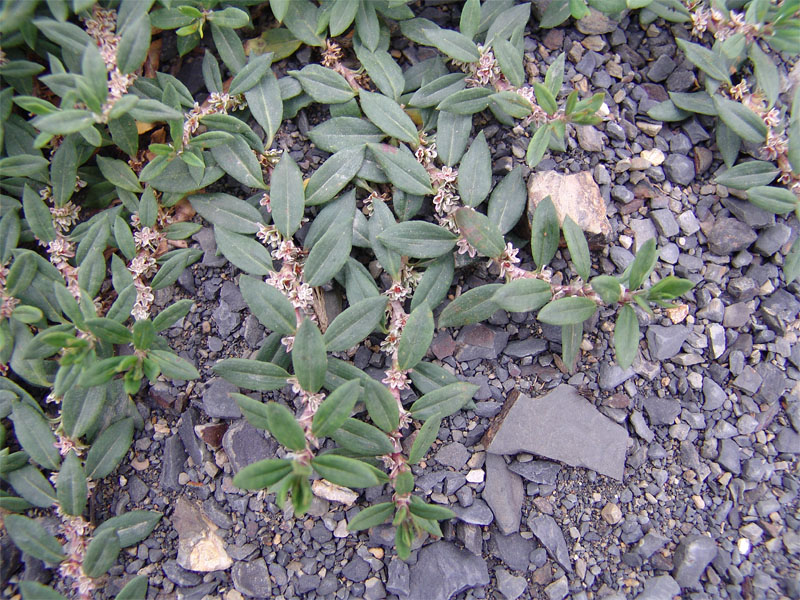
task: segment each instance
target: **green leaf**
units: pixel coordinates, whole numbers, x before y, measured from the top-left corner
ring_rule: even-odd
[[[20,581],[19,587],[23,600],[66,600],[65,597],[53,589],[43,584],[33,581]]]
[[[647,291],[647,299],[653,301],[661,301],[674,299],[686,293],[694,287],[694,283],[689,280],[680,278],[671,275],[666,277],[651,287]]]
[[[215,193],[211,194],[196,194],[189,197],[192,207],[207,221],[216,226],[220,226],[235,233],[250,234],[258,232],[263,219],[257,208],[245,201],[224,193]]]
[[[314,416],[312,426],[312,433],[317,437],[327,437],[334,433],[351,415],[361,390],[359,381],[355,379],[346,382],[338,387],[321,403]]]
[[[408,221],[393,225],[383,231],[378,238],[383,244],[405,256],[420,258],[434,258],[442,255],[452,250],[455,245],[457,237],[443,227],[422,221]]]
[[[139,600],[142,598],[146,598],[148,587],[148,577],[145,575],[140,575],[131,579],[116,596],[114,600]]]
[[[334,153],[344,149],[372,142],[376,143],[385,137],[384,133],[369,121],[355,117],[341,116],[324,121],[319,125],[308,132],[308,136],[314,144],[324,151]]]
[[[450,253],[446,253],[429,264],[426,269],[414,293],[410,307],[412,311],[424,302],[431,306],[437,307],[446,296],[454,279],[454,256]]]
[[[655,266],[658,256],[658,251],[656,247],[655,239],[650,238],[639,249],[631,266],[629,278],[629,289],[634,290],[638,289],[650,274]]]
[[[235,137],[231,143],[211,148],[212,155],[219,166],[232,177],[241,183],[252,188],[265,189],[261,167],[253,152],[244,140]]]
[[[57,539],[46,531],[42,525],[30,518],[20,515],[7,515],[4,520],[5,529],[16,546],[24,552],[34,557],[51,564],[58,564],[66,558]]]
[[[784,261],[783,272],[783,277],[786,285],[788,285],[796,280],[800,275],[800,237],[793,244]]]
[[[20,234],[21,228],[18,210],[11,210],[7,211],[0,219],[0,263],[6,264],[10,260],[12,253],[16,249]]]
[[[522,87],[525,82],[525,74],[523,61],[524,57],[522,49],[507,40],[502,39],[498,39],[493,42],[493,49],[498,63],[502,72],[513,86],[518,87]]]
[[[85,130],[93,126],[94,122],[93,114],[89,110],[70,109],[66,109],[45,115],[39,116],[32,120],[32,124],[38,129],[43,132],[55,135],[67,135]],[[138,118],[132,111],[132,116]],[[29,159],[32,157],[24,155]],[[137,110],[141,109],[137,105]],[[20,159],[23,157],[14,157]]]
[[[547,69],[545,77],[544,85],[550,92],[553,99],[557,98],[563,84],[566,54],[562,52]]]
[[[583,336],[583,328],[582,324],[561,325],[562,360],[569,372],[573,371],[580,350],[580,346]]]
[[[132,340],[134,347],[138,350],[146,350],[150,348],[154,342],[156,333],[151,321],[148,319],[143,320],[139,320],[134,323],[132,334]]]
[[[268,148],[272,145],[272,141],[282,122],[284,114],[284,109],[279,84],[273,72],[269,69],[262,78],[260,82],[244,93],[250,112],[266,134],[264,142],[264,147]]]
[[[102,432],[92,444],[86,457],[84,466],[88,477],[92,479],[102,479],[113,471],[127,452],[131,445],[133,436],[134,423],[132,418],[127,417],[112,424]]]
[[[304,450],[306,446],[305,436],[302,428],[290,410],[284,406],[275,402],[270,402],[266,404],[270,432],[277,441],[291,450],[298,451]]]
[[[387,51],[379,49],[374,52],[359,44],[353,44],[357,59],[382,94],[396,101],[401,97],[405,83],[402,70]]]
[[[773,182],[780,172],[773,163],[765,161],[759,161],[754,160],[741,163],[729,169],[716,177],[717,183],[733,189],[746,190],[753,187],[760,186],[766,186]]]
[[[228,68],[233,73],[237,73],[246,65],[246,58],[242,44],[236,32],[231,28],[220,26],[212,22],[210,27],[214,44],[220,57]]]
[[[42,508],[48,508],[57,501],[56,493],[49,482],[35,466],[31,465],[27,465],[9,472],[4,475],[4,476],[17,493],[30,503],[35,506]]]
[[[366,488],[380,483],[375,474],[370,467],[361,461],[343,456],[331,454],[327,454],[313,458],[311,464],[312,468],[324,478],[332,483],[350,488]]]
[[[305,206],[311,206],[326,203],[337,195],[357,173],[363,163],[364,155],[364,146],[356,146],[341,150],[330,156],[310,178],[305,189]]]
[[[742,140],[735,132],[722,121],[718,119],[716,131],[716,142],[719,150],[727,167],[731,168],[734,164],[739,154]]]
[[[415,419],[426,421],[432,417],[438,419],[449,416],[462,408],[472,397],[478,389],[478,386],[464,382],[458,382],[443,387],[425,394],[413,403],[409,410]]]
[[[151,281],[151,286],[154,290],[158,290],[168,286],[176,281],[185,268],[197,261],[202,255],[202,251],[195,248],[189,248],[176,251],[161,265],[158,271]]]
[[[151,22],[146,10],[142,10],[134,17],[125,22],[117,49],[116,55],[117,59],[117,65],[121,73],[126,74],[132,73],[142,66],[147,56],[151,41]]]
[[[749,142],[763,144],[765,140],[767,131],[765,123],[759,116],[739,102],[727,99],[715,94],[713,98],[716,107],[720,118],[733,132],[741,138]]]
[[[491,157],[484,133],[482,130],[475,138],[460,163],[457,183],[459,193],[465,205],[471,207],[476,207],[485,199],[489,192],[492,184]]]
[[[24,187],[22,200],[25,219],[29,227],[38,240],[44,243],[53,241],[56,237],[56,233],[52,223],[52,219],[49,210],[39,195],[35,192],[26,184]]]
[[[179,110],[170,107],[157,100],[149,98],[140,98],[134,107],[128,112],[135,120],[148,123],[159,122],[163,122],[171,120],[183,120],[183,115]]]
[[[348,531],[355,532],[371,528],[379,525],[385,522],[391,517],[395,510],[395,506],[393,502],[383,502],[363,509],[348,521]]]
[[[764,210],[777,214],[785,214],[797,209],[799,202],[798,197],[788,189],[771,186],[756,186],[747,190],[747,198],[753,204]]]
[[[492,302],[504,310],[511,312],[526,312],[538,310],[552,299],[552,292],[550,284],[545,281],[537,279],[517,279],[500,286],[491,298]]]
[[[200,374],[194,366],[186,360],[169,351],[153,349],[148,352],[148,357],[157,363],[163,375],[169,379],[182,380],[191,380],[199,378]]]
[[[192,306],[194,305],[194,301],[190,299],[182,299],[168,306],[156,316],[153,319],[153,325],[157,333],[170,327],[180,319],[184,318],[190,311]]]
[[[327,366],[326,350],[322,335],[315,323],[306,317],[298,328],[295,336],[293,348],[291,355],[295,373],[301,388],[307,392],[317,393],[324,383]]]
[[[388,300],[385,296],[376,296],[364,299],[352,305],[337,316],[328,327],[323,336],[326,350],[331,352],[347,350],[364,340],[379,324],[383,318]]]
[[[331,436],[338,445],[360,456],[380,456],[394,453],[394,446],[385,433],[375,427],[357,419],[348,418]]]
[[[354,21],[359,4],[358,0],[334,0],[333,8],[331,14],[329,25],[329,32],[332,37],[338,36],[345,32]]]
[[[231,82],[229,91],[229,95],[239,95],[251,89],[260,82],[270,68],[272,60],[272,53],[266,53],[259,55],[251,54],[249,62],[237,73]]]
[[[328,282],[338,273],[347,261],[352,247],[352,238],[354,211],[348,211],[335,219],[329,228],[313,246],[305,262],[303,278],[308,285],[319,286]]]
[[[409,509],[411,513],[424,519],[435,520],[445,520],[454,518],[456,515],[452,510],[446,507],[426,503],[416,496],[412,496],[412,500]]]
[[[621,368],[626,369],[631,366],[636,356],[638,350],[639,334],[639,324],[634,310],[630,304],[624,304],[620,310],[615,327],[613,340],[614,344],[617,362]]]
[[[269,275],[274,269],[271,255],[268,250],[260,243],[247,236],[232,232],[220,226],[214,226],[214,232],[218,250],[236,267],[249,274],[260,276]]]
[[[517,166],[499,182],[492,193],[488,205],[487,216],[492,223],[496,224],[502,234],[507,233],[515,227],[524,211],[527,198],[527,193],[521,167]]]
[[[56,440],[43,414],[24,402],[14,402],[11,417],[14,424],[14,429],[16,437],[23,449],[36,463],[50,470],[58,470],[62,458],[54,445]]]
[[[533,107],[529,101],[518,94],[509,90],[505,90],[494,94],[490,98],[490,103],[489,107],[496,116],[500,113],[518,119],[522,119],[531,114]]]
[[[382,267],[395,281],[400,280],[401,276],[402,260],[400,255],[396,252],[386,247],[382,242],[378,240],[378,236],[386,229],[396,224],[391,212],[382,200],[376,199],[373,202],[373,214],[369,220],[368,225],[369,242],[376,258]]]
[[[315,64],[309,64],[299,71],[288,71],[288,74],[298,80],[306,93],[317,102],[323,104],[337,104],[346,102],[355,96],[355,92],[341,75],[335,71]]]
[[[417,464],[425,455],[438,436],[439,430],[441,423],[441,418],[435,417],[427,419],[419,430],[410,450],[408,460],[408,464]]]
[[[591,259],[587,242],[584,233],[578,225],[576,225],[569,215],[566,215],[562,224],[562,228],[569,252],[575,269],[578,274],[584,281],[588,281],[591,269]]]
[[[543,29],[550,29],[559,26],[570,17],[570,3],[564,0],[557,2],[550,2],[545,10],[539,23],[539,27]]]
[[[423,359],[429,348],[433,338],[434,328],[434,321],[432,312],[426,303],[419,306],[411,312],[400,338],[397,348],[397,367],[402,370],[407,370],[412,368]]]
[[[212,367],[212,371],[240,388],[261,391],[267,391],[279,389],[285,386],[290,374],[277,365],[267,362],[238,358],[230,358],[218,362]]]
[[[86,550],[82,565],[82,570],[87,576],[95,578],[104,575],[114,564],[121,549],[120,540],[115,530],[108,529],[98,533],[96,532]]]
[[[359,95],[361,107],[365,114],[371,122],[388,135],[397,139],[411,144],[415,146],[419,144],[419,135],[416,127],[411,119],[395,101],[381,94],[362,90]]]
[[[92,318],[85,321],[86,325],[93,334],[103,341],[109,342],[113,344],[124,344],[132,342],[132,334],[128,328],[108,318]]]
[[[233,479],[233,484],[241,489],[250,490],[260,490],[276,484],[282,480],[292,472],[292,461],[284,459],[264,459],[246,466],[237,472]]]
[[[454,93],[438,104],[437,109],[453,113],[469,115],[480,112],[488,107],[490,97],[494,92],[490,88],[477,87],[473,88],[468,88]]]
[[[399,428],[399,407],[397,401],[389,389],[379,382],[371,378],[362,381],[362,396],[371,420],[381,429],[389,434]]]
[[[557,250],[560,237],[558,216],[554,205],[549,195],[540,201],[536,208],[532,222],[531,244],[533,259],[540,269],[544,267],[552,260]]]
[[[137,544],[148,537],[160,520],[163,515],[159,512],[147,510],[134,510],[106,520],[98,526],[94,533],[97,536],[107,531],[113,531],[117,534],[121,548],[124,548]]]
[[[426,30],[422,33],[427,37],[429,43],[438,49],[452,59],[465,63],[472,63],[477,62],[480,58],[477,45],[467,36],[454,30],[440,29],[435,31],[431,30]]]
[[[53,156],[50,168],[50,177],[52,188],[53,201],[56,206],[63,206],[72,196],[74,192],[77,173],[78,161],[78,157],[75,140],[72,136],[67,136],[62,142],[58,149]]]
[[[769,56],[760,49],[757,43],[751,43],[749,47],[749,57],[753,63],[756,77],[759,88],[764,91],[768,101],[768,108],[771,108],[776,102],[780,89],[780,78],[777,68]]]
[[[56,485],[58,501],[63,512],[72,516],[81,516],[86,506],[88,498],[88,486],[81,462],[74,451],[70,451],[66,456],[59,472]]]
[[[676,39],[676,43],[690,61],[701,70],[712,78],[726,83],[731,86],[731,81],[727,71],[727,65],[725,60],[718,54],[700,45],[681,39]]]
[[[472,289],[462,294],[444,308],[439,318],[438,327],[457,327],[478,322],[487,319],[500,308],[493,300],[494,294],[503,284],[487,284]]]
[[[386,174],[390,182],[401,190],[410,194],[421,195],[433,194],[428,173],[406,146],[402,144],[398,147],[391,146],[387,144],[368,143],[367,145],[375,159]]]
[[[505,243],[502,233],[495,224],[499,219],[488,217],[471,208],[463,207],[455,211],[455,221],[460,233],[480,254],[491,258],[498,259],[505,249]]]
[[[106,392],[106,386],[95,386],[93,387],[70,387],[63,396],[62,403],[62,426],[66,435],[74,439],[78,439],[93,428],[100,417],[105,406]],[[78,382],[83,383],[80,376]]]
[[[713,116],[717,116],[718,110],[711,96],[706,92],[685,93],[675,92],[669,92],[670,97],[675,106],[684,111]]]
[[[464,89],[467,85],[464,73],[448,73],[429,82],[418,89],[411,97],[408,102],[408,105],[423,108],[427,108],[434,107],[454,93]]]
[[[579,324],[592,317],[597,309],[597,305],[592,299],[584,297],[565,297],[553,301],[544,306],[538,313],[537,319],[542,322],[553,325],[562,325]]]
[[[373,52],[377,49],[380,39],[380,24],[377,17],[374,4],[365,0],[359,0],[359,3],[355,18],[356,30],[358,37],[364,46]]]
[[[245,301],[258,320],[269,330],[285,335],[293,335],[296,328],[296,318],[294,308],[289,300],[279,291],[274,287],[259,280],[248,276],[241,276],[239,280],[239,287]]]
[[[233,399],[248,422],[254,427],[265,430],[269,430],[269,413],[266,404],[260,401],[245,395],[237,393],[229,393],[228,395]]]
[[[550,141],[552,129],[549,125],[543,125],[538,127],[531,139],[526,152],[526,163],[532,168],[539,164],[548,148],[549,141]]]
[[[545,111],[548,115],[552,115],[556,113],[559,108],[553,95],[547,87],[539,83],[534,83],[533,85],[536,97],[539,104]]]
[[[459,115],[440,110],[438,117],[436,140],[438,156],[441,161],[448,166],[453,166],[460,160],[466,148],[472,125],[472,115]]]
[[[17,256],[6,273],[5,292],[6,296],[20,296],[28,289],[37,273],[37,261],[34,253],[25,253]]]

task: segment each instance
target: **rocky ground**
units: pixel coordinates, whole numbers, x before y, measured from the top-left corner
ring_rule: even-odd
[[[673,35],[687,37],[683,27],[594,20],[570,28],[528,33],[527,56],[543,70],[562,50],[567,53],[566,80],[579,89],[605,90],[611,117],[600,126],[573,130],[567,153],[546,158],[527,179],[534,189],[542,173],[590,173],[606,206],[612,242],[593,255],[597,273],[620,273],[643,242],[654,236],[662,250],[656,273],[690,278],[697,286],[686,298],[686,308],[652,317],[639,313],[645,339],[633,368],[623,371],[613,363],[608,312],[588,324],[576,374],[569,374],[560,361],[560,332],[524,314],[497,313],[485,324],[437,332],[430,357],[479,387],[474,407],[445,420],[427,460],[416,468],[418,493],[453,508],[459,518],[443,525],[444,540],[422,540],[407,563],[394,557],[389,526],[349,536],[345,525],[359,507],[387,496],[385,489],[370,489],[360,498],[315,498],[309,515],[299,519],[275,504],[274,494],[244,493],[232,485],[232,475],[245,464],[280,453],[276,443],[247,423],[227,394],[236,388],[211,376],[209,369],[220,358],[251,355],[261,344],[266,331],[248,311],[236,285],[238,273],[215,253],[213,231],[204,229],[193,238],[205,257],[155,300],[160,307],[184,296],[196,300],[195,311],[166,333],[174,347],[197,365],[204,377],[195,384],[175,381],[155,384],[137,403],[146,424],[136,440],[129,460],[101,485],[96,516],[103,518],[134,509],[155,509],[165,514],[152,536],[124,553],[105,590],[109,598],[134,573],[150,575],[150,598],[345,598],[439,600],[451,598],[641,599],[800,598],[800,541],[797,460],[800,449],[800,348],[798,341],[799,286],[781,284],[780,263],[799,230],[796,218],[776,219],[712,182],[722,162],[714,146],[713,122],[700,117],[673,127],[652,124],[644,113],[671,91],[688,91],[695,85],[694,67],[677,52]],[[523,163],[528,134],[486,127],[498,176]],[[311,168],[325,157],[304,139],[309,117],[303,113],[283,127],[278,143]],[[461,290],[496,280],[479,262],[460,271]],[[356,365],[378,374],[384,366],[384,356],[362,347],[351,356]],[[26,557],[20,577],[47,579],[49,573]],[[446,19],[448,8],[430,7],[425,17]],[[417,58],[417,49],[402,49],[408,61]]]

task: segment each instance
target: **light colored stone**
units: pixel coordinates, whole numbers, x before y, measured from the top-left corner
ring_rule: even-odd
[[[566,214],[587,233],[608,236],[612,230],[606,214],[606,207],[598,186],[595,182],[590,171],[585,171],[575,174],[565,175],[552,171],[533,173],[528,182],[528,207],[529,219],[533,216],[534,211],[539,202],[549,195],[554,203],[560,222]]]
[[[312,490],[315,495],[326,500],[343,504],[348,506],[354,503],[358,497],[357,493],[347,488],[334,484],[323,479],[312,481]]]
[[[654,166],[658,166],[662,164],[665,159],[665,155],[659,148],[654,148],[650,150],[645,150],[641,152],[641,156],[647,160],[650,164]]]
[[[224,542],[216,533],[217,527],[191,502],[183,498],[178,498],[172,518],[173,525],[179,536],[177,563],[185,569],[197,572],[209,572],[227,569],[234,563],[226,551]]]
[[[475,484],[484,482],[485,476],[485,472],[481,469],[474,469],[469,471],[466,477],[467,482],[471,483],[475,483]]]
[[[601,512],[603,519],[608,523],[612,525],[619,523],[622,519],[622,513],[618,505],[609,501],[604,507]]]

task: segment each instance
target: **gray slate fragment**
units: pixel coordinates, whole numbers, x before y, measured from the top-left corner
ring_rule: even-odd
[[[674,556],[674,567],[672,574],[675,580],[682,589],[703,590],[699,580],[706,568],[716,557],[718,551],[716,542],[706,535],[691,535],[683,539],[676,550]]]
[[[529,528],[537,539],[541,542],[553,559],[557,561],[565,570],[571,572],[572,568],[566,542],[563,534],[553,517],[546,515],[533,516],[533,513],[528,519],[527,523]]]
[[[365,581],[371,572],[371,568],[369,564],[359,556],[355,556],[347,563],[342,570],[342,575],[350,581],[358,583]]]
[[[202,465],[205,459],[206,450],[205,445],[201,443],[196,434],[194,428],[198,424],[197,413],[193,408],[189,408],[181,414],[181,421],[178,430],[181,440],[185,449],[196,465]]]
[[[645,410],[646,410],[651,424],[655,426],[660,425],[672,425],[675,419],[681,413],[681,406],[679,401],[655,396],[649,396],[643,402]]]
[[[561,466],[557,463],[549,461],[537,460],[533,460],[525,463],[514,461],[507,467],[512,471],[520,475],[527,480],[538,484],[555,485]]]
[[[502,352],[508,341],[509,334],[502,330],[492,328],[481,323],[462,328],[457,339],[457,349],[455,353],[455,358],[460,361],[467,361],[477,359],[494,359]]]
[[[757,235],[751,227],[734,218],[723,218],[715,220],[708,237],[708,244],[711,252],[720,256],[728,256],[740,250],[744,250],[757,239]]]
[[[491,543],[493,548],[493,552],[502,562],[506,566],[514,570],[524,572],[527,570],[530,563],[529,556],[534,547],[535,541],[523,538],[519,533],[515,533],[508,535],[503,535],[498,532],[492,532]]]
[[[547,341],[539,338],[530,337],[524,340],[518,340],[508,343],[502,353],[515,358],[522,358],[528,356],[535,357],[547,350]]]
[[[256,598],[264,598],[270,596],[271,588],[271,584],[267,567],[264,558],[259,558],[250,562],[236,562],[233,567],[231,573],[235,589],[243,595]]]
[[[736,217],[741,221],[756,229],[760,229],[775,224],[775,215],[765,210],[758,207],[746,200],[742,200],[729,195],[728,197],[721,199],[721,203]]]
[[[274,457],[278,444],[271,438],[267,439],[262,432],[254,427],[243,418],[231,425],[223,436],[222,445],[231,464],[234,474],[246,466],[263,459]]]
[[[524,451],[575,466],[584,467],[619,480],[623,477],[628,438],[626,430],[603,415],[571,386],[562,384],[543,397],[533,399],[521,394],[508,413],[488,446],[487,451],[493,454],[515,454]]]
[[[680,352],[682,346],[688,336],[689,331],[685,326],[677,325],[668,326],[650,325],[646,333],[651,359],[660,361],[670,359]]]
[[[668,179],[672,182],[683,186],[687,186],[695,179],[695,166],[693,161],[686,156],[679,154],[674,154],[670,153],[663,164],[664,171]]]
[[[569,592],[568,582],[566,576],[562,576],[545,587],[545,592],[549,599],[550,600],[563,600]]]
[[[787,426],[786,428],[781,429],[774,443],[776,450],[781,453],[800,454],[800,435]]]
[[[224,418],[232,419],[242,417],[241,412],[237,404],[228,394],[235,393],[239,391],[237,387],[221,378],[212,378],[203,394],[203,406],[204,410],[209,417]]]
[[[409,567],[407,562],[395,557],[390,562],[388,568],[388,577],[386,585],[386,590],[390,593],[395,594],[402,598],[408,595],[410,592]]]
[[[519,475],[510,471],[501,455],[487,454],[485,463],[486,477],[485,485],[482,496],[493,512],[496,524],[502,533],[507,534],[515,533],[519,530],[524,493],[522,481]]]
[[[600,367],[599,377],[598,382],[601,390],[607,391],[612,390],[622,384],[629,379],[636,373],[632,367],[623,370],[619,365],[605,362]]]
[[[646,534],[634,551],[644,559],[647,559],[664,546],[669,540],[665,537],[651,531]]]
[[[498,589],[506,600],[515,600],[523,594],[527,587],[527,582],[524,577],[511,575],[506,569],[498,568],[495,571]]]
[[[664,576],[652,577],[645,582],[645,588],[643,592],[637,596],[636,600],[670,600],[680,594],[680,587],[676,581],[670,575],[662,575]]]
[[[637,411],[634,411],[630,416],[630,421],[637,435],[644,440],[649,443],[653,441],[655,434],[648,427],[641,412]]]
[[[469,459],[470,454],[464,445],[459,442],[455,442],[442,447],[435,456],[436,461],[445,466],[458,470],[464,467]]]
[[[488,525],[494,520],[493,512],[483,500],[477,499],[469,507],[451,506],[452,509],[460,520],[466,523],[483,526]]]
[[[178,491],[182,487],[178,481],[178,477],[182,470],[187,457],[184,447],[179,436],[175,434],[166,439],[164,443],[164,451],[162,459],[160,482],[161,487],[168,490]]]
[[[410,592],[404,600],[447,600],[466,589],[489,584],[488,569],[485,560],[448,542],[440,541],[424,547],[419,553],[418,562],[410,570]]]

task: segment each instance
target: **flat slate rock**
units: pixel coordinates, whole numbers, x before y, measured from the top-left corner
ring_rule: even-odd
[[[485,439],[486,450],[492,454],[512,454],[526,452],[562,462],[574,467],[584,467],[619,480],[623,478],[628,436],[626,430],[603,415],[571,386],[562,384],[543,397],[534,399],[520,394],[515,401],[512,395],[505,401],[512,406],[502,413],[498,422],[493,424]]]
[[[410,591],[405,600],[448,600],[462,591],[478,586],[488,585],[490,580],[487,565],[484,559],[445,541],[440,541],[429,545],[420,550],[417,563],[411,568],[409,573]]]
[[[502,456],[489,454],[486,458],[486,481],[482,496],[489,506],[494,514],[495,522],[502,533],[507,534],[515,533],[519,530],[524,493],[521,477],[509,470]]]
[[[549,461],[537,460],[533,460],[528,462],[521,462],[515,461],[508,465],[509,469],[527,480],[538,484],[555,485],[561,466],[557,463]]]
[[[550,555],[566,570],[571,573],[572,569],[567,546],[563,533],[556,522],[550,515],[542,515],[536,516],[530,515],[527,522],[528,526],[535,536],[547,550]]]

